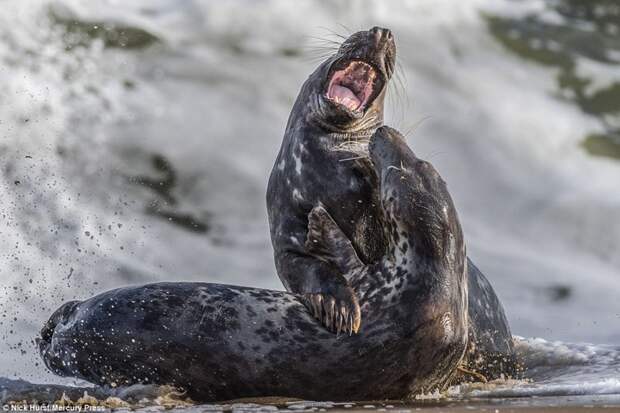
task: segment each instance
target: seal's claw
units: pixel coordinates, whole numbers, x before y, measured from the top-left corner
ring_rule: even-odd
[[[314,317],[318,319],[328,330],[339,335],[342,332],[350,334],[358,333],[361,323],[361,310],[354,292],[348,287],[337,289],[337,294],[333,295],[328,293],[308,293],[303,296],[303,301]]]

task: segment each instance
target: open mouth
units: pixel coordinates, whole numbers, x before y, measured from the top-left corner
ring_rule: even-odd
[[[375,96],[380,89],[380,78],[376,70],[370,65],[361,61],[351,61],[343,68],[333,71],[327,89],[327,98],[332,101],[343,106],[352,111],[357,112],[363,111]]]

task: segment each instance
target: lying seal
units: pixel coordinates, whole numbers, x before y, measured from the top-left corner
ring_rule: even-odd
[[[280,291],[202,283],[166,283],[118,289],[81,302],[69,302],[55,312],[42,331],[39,346],[46,365],[56,374],[81,378],[100,385],[128,385],[140,383],[169,384],[184,388],[195,401],[209,401],[277,395],[315,400],[340,400],[399,399],[446,386],[467,348],[467,292],[465,278],[465,250],[459,219],[443,181],[430,164],[416,158],[396,131],[385,127],[378,130],[370,143],[370,153],[378,178],[379,197],[388,249],[385,256],[375,264],[364,265],[350,242],[323,206],[317,205],[309,212],[306,248],[345,278],[358,298],[365,327],[357,334],[331,334],[308,311],[299,295]],[[341,308],[333,321],[341,327],[350,316],[346,308]]]
[[[394,37],[389,30],[376,27],[352,35],[344,42],[336,53],[321,64],[304,83],[291,112],[282,145],[271,174],[267,194],[270,228],[277,272],[287,290],[303,295],[308,306],[329,330],[337,332],[339,324],[332,322],[342,307],[351,315],[345,328],[357,332],[362,322],[359,300],[344,274],[336,274],[326,261],[308,250],[304,241],[307,237],[308,213],[318,202],[322,203],[351,242],[361,261],[368,265],[381,260],[390,245],[384,230],[386,226],[381,208],[378,179],[368,155],[368,139],[383,122],[384,101],[387,85],[394,71],[396,51]],[[470,336],[470,359],[476,361],[474,368],[493,378],[503,374],[512,375],[512,363],[502,360],[513,360],[512,336],[502,307],[491,285],[473,263],[468,259]]]

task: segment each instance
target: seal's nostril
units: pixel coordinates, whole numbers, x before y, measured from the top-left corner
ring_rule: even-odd
[[[390,30],[386,28],[383,28],[376,26],[368,31],[378,39],[384,39],[391,40],[393,36]]]

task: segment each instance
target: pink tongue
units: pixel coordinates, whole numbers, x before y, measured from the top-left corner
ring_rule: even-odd
[[[358,108],[361,102],[360,101],[351,90],[343,86],[337,85],[333,85],[330,89],[330,98],[336,102],[341,104],[352,110],[354,110]]]

